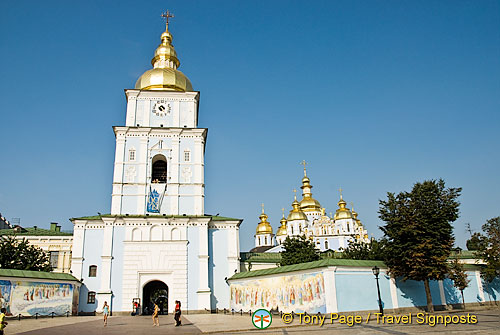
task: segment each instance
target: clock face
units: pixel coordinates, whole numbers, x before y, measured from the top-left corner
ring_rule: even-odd
[[[158,116],[162,117],[163,116],[170,114],[171,108],[171,106],[169,102],[163,102],[157,101],[159,102],[156,102],[153,108],[152,112]]]

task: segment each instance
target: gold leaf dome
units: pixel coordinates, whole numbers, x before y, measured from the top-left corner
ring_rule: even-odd
[[[346,202],[342,199],[342,195],[338,204],[339,208],[337,209],[335,214],[334,216],[334,220],[347,219],[352,219],[353,217],[351,211],[347,208],[346,207]]]
[[[313,186],[310,184],[310,180],[307,176],[305,166],[304,168],[304,176],[302,180],[302,184],[301,188],[303,191],[303,198],[300,202],[300,209],[305,212],[320,212],[321,210],[321,206],[319,202],[315,199],[312,196],[311,190]]]
[[[257,226],[256,231],[256,233],[257,235],[262,234],[272,234],[272,228],[271,224],[267,221],[268,217],[264,212],[264,208],[262,210],[262,214],[259,216],[260,220],[260,221]]]
[[[300,208],[300,204],[297,200],[296,197],[294,201],[292,204],[293,209],[289,212],[289,214],[287,218],[287,221],[303,220],[307,220],[307,216],[304,213]]]
[[[153,65],[153,69],[146,71],[137,81],[135,85],[135,89],[152,90],[163,90],[180,91],[184,92],[189,91],[193,91],[192,85],[188,78],[180,71],[177,69],[180,65],[176,52],[172,44],[172,36],[168,30],[168,23],[165,31],[161,36],[161,42],[156,51],[151,63]]]
[[[281,224],[277,231],[276,235],[278,236],[282,236],[287,235],[287,221],[283,212],[283,216],[281,220],[280,221]]]

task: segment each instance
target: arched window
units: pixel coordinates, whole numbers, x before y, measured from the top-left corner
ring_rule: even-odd
[[[94,304],[95,302],[95,297],[96,293],[92,291],[90,291],[89,293],[88,291],[88,296],[87,303],[90,304]]]
[[[90,266],[89,267],[89,277],[96,277],[97,273],[97,267],[96,265],[92,265]]]
[[[152,163],[152,182],[155,183],[167,183],[167,164],[165,156],[161,155],[157,155],[153,158]]]
[[[325,240],[325,250],[328,250],[328,241]]]

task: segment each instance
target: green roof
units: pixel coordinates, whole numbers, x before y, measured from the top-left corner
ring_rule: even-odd
[[[27,228],[23,228],[16,232],[15,229],[0,229],[0,235],[7,235],[28,236],[72,236],[73,234],[71,233],[52,230],[39,228],[29,227]]]
[[[281,260],[281,254],[276,252],[262,253],[246,252],[242,252],[241,251],[240,256],[241,261],[250,262],[271,263],[279,263]]]
[[[241,221],[242,219],[218,216],[204,215],[121,215],[101,214],[103,215],[88,216],[75,218],[71,218],[70,221],[77,220],[99,220],[102,218],[111,218],[115,217],[122,218],[210,218],[214,221]]]
[[[291,272],[300,271],[331,266],[360,267],[368,267],[370,268],[376,265],[381,268],[386,268],[385,264],[381,261],[367,260],[338,259],[330,258],[317,261],[297,264],[278,267],[276,268],[265,269],[252,271],[236,273],[229,279],[231,280],[277,274]]]
[[[0,277],[13,277],[26,278],[49,279],[56,280],[75,281],[79,281],[70,274],[66,273],[45,272],[39,271],[18,270],[14,269],[6,269],[0,268]]]

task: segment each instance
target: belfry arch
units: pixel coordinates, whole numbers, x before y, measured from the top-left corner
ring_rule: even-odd
[[[152,161],[151,180],[154,183],[167,183],[167,160],[165,156],[161,154],[158,154],[153,157]]]

